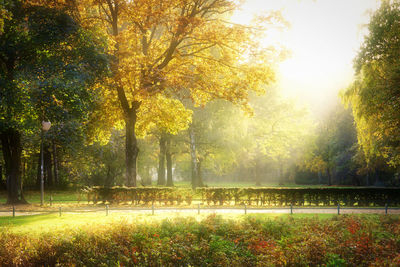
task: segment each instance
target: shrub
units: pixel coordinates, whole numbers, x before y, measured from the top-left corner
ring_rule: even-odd
[[[196,196],[200,195],[202,202],[208,205],[239,205],[280,206],[296,205],[301,206],[305,205],[312,206],[326,205],[363,206],[383,206],[387,204],[391,206],[400,206],[400,188],[335,188],[331,187],[325,188],[216,188],[199,188],[195,190],[182,188],[160,187],[140,187],[136,188],[120,187],[105,188],[103,187],[91,187],[82,190],[82,194],[87,194],[88,201],[95,203],[101,202],[118,203],[127,203],[148,205],[157,203],[160,205],[180,205],[184,203],[191,205]]]

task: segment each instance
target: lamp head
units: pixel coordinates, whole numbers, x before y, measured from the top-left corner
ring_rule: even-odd
[[[51,126],[51,122],[42,121],[42,130],[44,131],[48,131],[49,130]]]

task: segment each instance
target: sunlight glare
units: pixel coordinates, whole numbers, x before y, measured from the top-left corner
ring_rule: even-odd
[[[271,0],[267,1],[261,0],[247,0],[242,6],[240,11],[233,15],[232,20],[238,23],[249,24],[252,16],[261,14],[273,10],[280,10],[285,20],[289,22],[291,26],[283,31],[271,30],[261,42],[266,46],[276,44],[283,46],[291,51],[291,57],[281,63],[277,71],[278,79],[278,85],[282,90],[283,95],[290,97],[296,97],[306,104],[310,105],[312,110],[317,113],[337,100],[337,93],[351,82],[353,75],[352,63],[366,33],[366,27],[362,27],[369,22],[369,14],[379,6],[379,1],[375,0]]]

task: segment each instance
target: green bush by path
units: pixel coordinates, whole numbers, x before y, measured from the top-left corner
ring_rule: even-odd
[[[316,217],[296,217],[288,216],[272,219],[259,215],[247,216],[242,220],[228,220],[216,215],[211,215],[199,222],[194,218],[178,218],[145,224],[126,221],[98,228],[84,227],[35,235],[16,234],[7,230],[0,233],[0,266],[209,266],[318,266],[398,266],[400,262],[400,216],[363,216],[333,216],[323,220]]]
[[[207,205],[239,205],[276,206],[287,206],[291,205],[300,206],[328,206],[337,205],[365,207],[374,206],[384,206],[387,204],[391,206],[400,206],[400,188],[361,187],[355,188],[324,187],[318,188],[279,188],[267,187],[245,188],[221,187],[204,187],[194,190],[186,188],[158,187],[115,187],[109,188],[96,186],[83,189],[82,193],[87,195],[87,200],[92,203],[105,202],[112,203],[129,202],[133,204],[139,204],[180,205],[182,204],[191,205],[193,200],[196,199]]]

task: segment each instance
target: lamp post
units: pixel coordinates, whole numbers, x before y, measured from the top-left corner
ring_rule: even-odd
[[[44,202],[44,161],[43,150],[44,144],[43,146],[44,140],[44,133],[48,131],[50,129],[51,125],[51,123],[50,122],[42,121],[41,141],[41,179],[40,183],[41,197],[41,206],[43,206]]]

